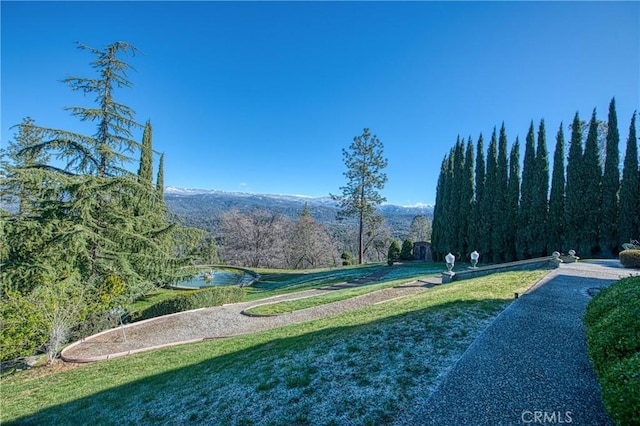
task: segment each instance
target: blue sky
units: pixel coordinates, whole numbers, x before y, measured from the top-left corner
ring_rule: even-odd
[[[510,143],[518,136],[523,141],[531,120],[545,119],[549,148],[552,152],[558,127],[563,120],[565,131],[577,110],[586,121],[595,107],[601,119],[606,120],[609,101],[615,95],[623,150],[631,116],[640,105],[640,2],[123,2],[1,2],[1,139],[3,148],[15,133],[9,128],[29,115],[40,125],[92,133],[94,128],[81,124],[62,109],[66,106],[91,104],[92,99],[72,91],[58,81],[69,75],[90,77],[91,54],[75,49],[74,40],[99,49],[119,39],[134,44],[144,53],[128,60],[137,70],[130,75],[134,88],[116,92],[116,99],[134,108],[138,122],[152,121],[154,149],[165,153],[165,183],[172,186],[246,192],[322,196],[337,192],[344,185],[342,151],[366,126],[384,142],[388,180],[383,193],[391,204],[433,203],[440,163],[460,135],[475,140],[482,131],[486,141],[494,126],[505,124]]]

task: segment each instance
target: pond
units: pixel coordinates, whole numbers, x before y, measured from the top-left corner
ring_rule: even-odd
[[[174,288],[193,289],[221,286],[232,286],[236,285],[241,287],[248,286],[252,284],[259,279],[259,274],[248,269],[224,266],[208,266],[202,268],[196,275],[192,277],[177,283],[173,286]]]

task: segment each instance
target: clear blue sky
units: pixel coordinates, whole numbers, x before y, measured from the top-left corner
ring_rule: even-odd
[[[510,144],[519,136],[522,142],[531,120],[545,119],[550,152],[561,120],[569,124],[577,110],[586,121],[595,106],[599,118],[606,120],[609,100],[615,95],[623,150],[631,116],[640,105],[640,2],[110,2],[1,2],[1,133],[2,147],[15,135],[10,127],[30,115],[39,125],[91,132],[61,108],[74,105],[91,105],[92,99],[71,91],[59,80],[69,75],[92,77],[90,53],[75,49],[75,40],[99,49],[119,39],[134,44],[145,53],[129,60],[137,71],[130,75],[135,87],[116,93],[116,99],[134,108],[138,122],[153,121],[154,148],[165,153],[165,184],[172,186],[261,193],[325,196],[344,186],[342,151],[366,126],[382,140],[388,162],[388,182],[382,194],[393,204],[433,203],[440,163],[459,135],[476,139],[482,131],[486,141],[493,128],[505,122]]]

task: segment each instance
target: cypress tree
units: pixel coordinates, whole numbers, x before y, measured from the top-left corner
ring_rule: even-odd
[[[164,206],[164,152],[160,156],[157,176],[156,183],[156,201],[159,205]]]
[[[535,184],[535,162],[536,158],[535,147],[535,138],[533,122],[532,120],[526,137],[525,154],[523,163],[520,206],[519,207],[517,234],[517,254],[519,259],[525,259],[531,257],[534,234],[532,232],[532,221],[533,195]]]
[[[547,224],[548,233],[547,231],[547,246],[549,251],[557,251],[562,252],[563,246],[565,215],[565,185],[564,162],[564,136],[561,122],[556,138],[556,145],[554,153],[553,173],[552,177],[549,204],[549,212]]]
[[[498,145],[498,152],[496,172],[496,188],[492,200],[493,204],[492,227],[492,244],[493,260],[496,262],[504,261],[507,244],[507,224],[504,217],[506,209],[506,204],[508,188],[508,171],[507,148],[507,137],[504,122],[501,127]]]
[[[493,209],[497,195],[498,188],[497,187],[497,138],[495,126],[491,138],[487,151],[485,189],[484,193],[487,218],[488,223],[486,229],[487,233],[483,236],[483,240],[486,240],[487,253],[486,257],[487,261],[495,261],[493,240],[491,235],[496,231],[494,221],[494,211]]]
[[[465,224],[469,216],[464,214],[465,207],[464,196],[465,189],[464,174],[465,165],[464,150],[464,144],[458,135],[454,150],[453,159],[453,175],[451,195],[451,200],[449,206],[449,212],[452,217],[451,232],[451,243],[453,248],[453,252],[458,258],[463,252],[464,240],[466,235]]]
[[[457,220],[456,211],[454,207],[455,193],[456,190],[454,186],[455,178],[454,172],[455,156],[455,149],[452,149],[448,157],[447,172],[445,178],[444,209],[443,234],[443,256],[447,254],[447,252],[455,252],[455,241],[457,234],[457,227],[456,229]]]
[[[582,194],[583,190],[582,163],[582,135],[581,124],[577,111],[571,126],[571,137],[567,162],[566,184],[565,207],[565,228],[564,249],[569,250],[578,250],[583,239],[582,234],[583,211]]]
[[[474,182],[474,151],[473,142],[469,136],[466,147],[461,191],[460,218],[462,219],[461,224],[459,238],[462,244],[461,248],[463,256],[467,256],[470,252],[471,236],[471,216],[473,212]]]
[[[584,256],[599,254],[600,250],[599,239],[599,234],[601,221],[602,193],[602,170],[600,153],[598,147],[598,127],[595,108],[589,124],[589,130],[586,141],[584,153],[582,161],[584,191],[581,198],[582,202],[583,221],[580,229],[585,238],[585,240],[578,251]]]
[[[536,152],[534,189],[532,195],[531,222],[530,230],[532,236],[530,249],[532,257],[545,256],[547,249],[547,236],[545,232],[546,228],[548,210],[549,168],[546,141],[546,133],[544,124],[544,120],[541,120],[538,133],[538,142]]]
[[[448,170],[448,158],[446,155],[442,161],[436,189],[436,196],[433,217],[431,242],[432,244],[432,253],[435,260],[441,260],[441,257],[444,250],[444,238],[443,231],[445,226],[445,210],[444,206],[446,187],[445,189]]]
[[[505,257],[507,261],[512,261],[516,259],[516,240],[517,224],[518,208],[520,193],[520,177],[519,154],[520,149],[518,137],[511,149],[509,163],[509,173],[507,207],[506,213],[507,233],[507,248]]]
[[[619,240],[619,244],[627,243],[632,239],[640,240],[640,197],[640,172],[638,166],[638,152],[636,130],[636,112],[634,112],[631,119],[625,154],[620,191],[620,210],[618,222]]]
[[[486,208],[487,206],[484,195],[485,191],[485,161],[483,141],[483,137],[480,133],[478,140],[476,150],[477,153],[475,163],[475,198],[473,204],[472,217],[472,221],[470,225],[471,243],[473,249],[484,255],[488,252],[489,248],[485,243],[487,233],[486,229],[488,225]]]
[[[140,162],[138,173],[138,177],[140,182],[151,187],[153,179],[153,168],[152,163],[153,159],[152,138],[152,130],[150,121],[147,121],[144,130],[142,140]]]
[[[603,178],[602,179],[602,204],[601,245],[606,255],[614,255],[618,253],[619,241],[618,232],[618,193],[620,185],[619,158],[619,135],[617,121],[617,116],[615,106],[615,97],[610,101],[608,117],[608,129],[606,139],[606,153]]]

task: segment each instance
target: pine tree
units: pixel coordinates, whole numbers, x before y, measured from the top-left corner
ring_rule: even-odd
[[[547,231],[548,239],[547,246],[549,251],[555,251],[562,252],[563,248],[563,243],[565,223],[565,185],[564,162],[564,134],[561,122],[556,138],[556,145],[554,153],[553,173],[552,177],[549,204],[549,212],[547,224]]]
[[[340,203],[340,215],[348,217],[357,217],[359,226],[358,238],[359,244],[358,262],[362,265],[364,258],[364,230],[366,221],[373,216],[376,206],[387,200],[378,192],[383,189],[388,177],[383,171],[389,163],[383,155],[383,145],[376,135],[371,135],[368,128],[365,128],[361,136],[354,137],[348,151],[343,148],[343,159],[347,169],[344,174],[347,179],[347,186],[341,187],[342,196],[331,195],[333,199]]]
[[[619,240],[619,244],[628,243],[631,239],[640,240],[640,171],[638,167],[638,152],[636,130],[636,112],[634,112],[631,119],[625,154],[620,191],[620,211],[618,223]]]
[[[615,97],[610,102],[609,108],[606,141],[606,153],[603,178],[602,179],[602,219],[600,235],[602,248],[607,255],[616,255],[619,249],[618,224],[618,194],[620,186],[619,157],[619,135],[617,121],[617,116],[615,106]]]
[[[532,214],[536,175],[536,163],[535,138],[533,121],[531,121],[526,138],[525,153],[523,164],[520,205],[519,206],[517,233],[517,255],[519,259],[531,258],[532,254],[533,239],[536,237],[532,231]]]
[[[582,162],[582,172],[584,191],[581,198],[582,204],[583,222],[582,220],[581,231],[585,238],[578,251],[585,256],[597,254],[600,252],[599,234],[601,222],[602,192],[602,171],[600,153],[598,147],[598,127],[595,108],[590,121]]]
[[[507,235],[506,241],[507,241],[505,260],[512,261],[516,259],[516,243],[517,221],[520,193],[520,176],[519,155],[520,147],[518,137],[511,149],[509,164],[509,173],[507,207],[506,211]]]
[[[547,255],[546,227],[548,210],[549,168],[546,140],[546,133],[544,124],[544,120],[541,120],[538,133],[538,140],[536,152],[535,169],[535,177],[534,188],[532,196],[531,221],[530,231],[533,237],[531,240],[531,255],[535,257]]]
[[[576,113],[571,128],[571,137],[567,162],[565,207],[565,240],[564,250],[578,250],[584,239],[583,234],[583,218],[584,220],[582,195],[583,191],[582,140],[582,134],[581,125],[578,112]]]

